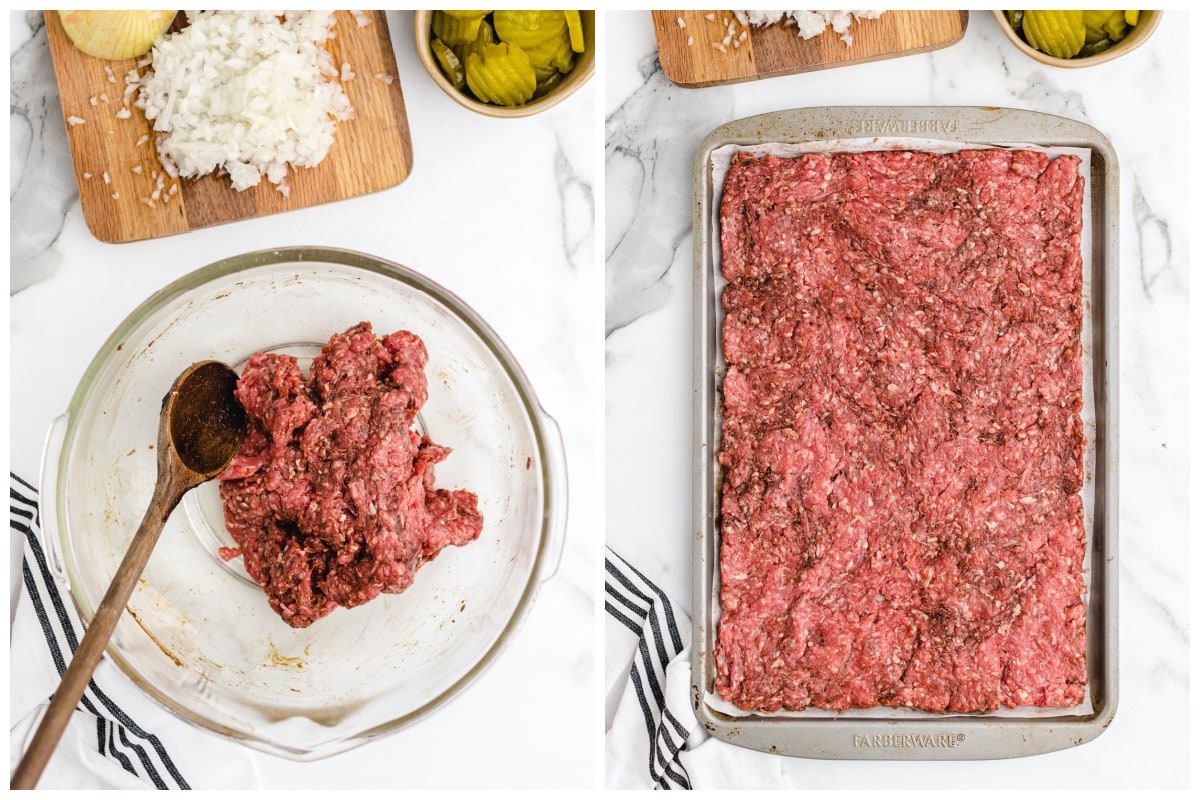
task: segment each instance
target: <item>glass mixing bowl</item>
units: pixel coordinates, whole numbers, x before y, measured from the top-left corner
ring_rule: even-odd
[[[421,569],[409,590],[351,609],[340,608],[305,629],[292,629],[272,611],[261,588],[247,577],[239,560],[223,561],[216,549],[233,542],[225,530],[215,481],[193,490],[173,513],[106,652],[138,686],[185,719],[283,756],[306,760],[331,755],[412,723],[458,694],[491,663],[524,617],[538,588],[556,569],[565,530],[566,478],[561,437],[514,358],[487,324],[455,295],[407,268],[363,254],[333,249],[295,248],[257,252],[224,260],[185,276],[148,299],[119,326],[89,365],[67,409],[51,429],[43,470],[44,528],[55,566],[86,622],[93,615],[150,499],[156,475],[155,443],[161,399],[182,369],[201,359],[220,359],[240,370],[252,353],[267,350],[296,354],[304,367],[331,335],[368,319],[380,336],[403,328],[417,333],[428,347],[429,398],[416,424],[436,442],[453,450],[436,469],[437,486],[475,491],[485,523],[479,539],[462,548],[450,547]]]

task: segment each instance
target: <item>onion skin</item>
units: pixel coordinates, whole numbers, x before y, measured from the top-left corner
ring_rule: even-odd
[[[122,60],[143,55],[149,51],[158,37],[170,27],[177,12],[172,10],[157,11],[151,10],[120,11],[98,10],[58,11],[64,31],[78,49],[88,55],[108,60]]]

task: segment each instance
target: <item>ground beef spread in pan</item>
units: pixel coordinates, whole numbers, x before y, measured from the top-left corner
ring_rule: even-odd
[[[271,607],[292,627],[306,627],[338,606],[352,607],[368,602],[383,592],[398,593],[410,586],[417,570],[447,545],[463,545],[477,538],[483,526],[474,493],[434,488],[433,466],[446,458],[450,451],[413,430],[414,417],[427,399],[426,350],[420,337],[403,330],[377,340],[369,322],[332,337],[304,377],[294,357],[260,352],[249,359],[235,394],[248,413],[249,432],[237,457],[219,478],[227,528],[240,547],[222,550],[223,558],[242,556],[247,573],[265,588]]]
[[[949,155],[910,152],[816,155],[787,159],[736,155],[725,181],[720,213],[723,271],[730,284],[723,294],[725,375],[720,524],[721,613],[715,657],[719,695],[747,710],[893,706],[953,712],[987,711],[1003,706],[1070,706],[1082,702],[1085,680],[1082,484],[1081,259],[1082,182],[1076,157],[978,149]]]

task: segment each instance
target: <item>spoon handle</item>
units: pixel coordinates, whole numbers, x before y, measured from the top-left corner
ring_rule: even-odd
[[[81,698],[141,575],[167,519],[188,487],[181,487],[173,476],[157,484],[155,493],[136,533],[77,649],[73,656],[28,748],[12,776],[10,789],[31,789],[35,787]]]

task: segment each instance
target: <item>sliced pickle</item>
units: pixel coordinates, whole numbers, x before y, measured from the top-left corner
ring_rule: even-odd
[[[585,49],[585,42],[580,13],[578,10],[563,10],[566,19],[568,28],[570,45],[573,51],[577,53],[583,53]]]
[[[1140,11],[1136,10],[1126,10],[1124,13],[1126,23],[1130,26],[1136,26],[1138,23],[1140,15]]]
[[[462,63],[452,49],[440,39],[434,39],[431,44],[432,51],[443,72],[451,81],[457,90],[462,91],[465,87],[465,70]]]
[[[1104,51],[1113,45],[1113,42],[1106,38],[1093,43],[1086,43],[1080,51],[1076,58],[1084,58],[1092,56]]]
[[[441,39],[447,45],[465,44],[474,41],[478,33],[483,17],[463,19],[456,18],[441,10],[433,12],[431,25],[434,36]]]
[[[443,13],[450,17],[460,20],[483,20],[488,14],[492,13],[491,10],[482,11],[472,10],[444,10]]]
[[[534,65],[535,76],[539,86],[548,81],[555,76],[561,76],[562,74],[557,67],[551,64]]]
[[[1124,11],[1083,11],[1087,44],[1099,43],[1102,39],[1107,39],[1114,43],[1124,38],[1129,28]]]
[[[1085,10],[1082,15],[1085,28],[1085,44],[1095,44],[1104,39],[1115,39],[1109,26],[1117,23],[1116,38],[1119,38],[1125,27],[1123,11],[1098,10]]]
[[[534,65],[552,64],[563,73],[570,69],[573,57],[566,15],[560,10],[548,11],[495,11],[493,17],[496,33],[500,41],[516,45],[525,51]]]
[[[564,78],[564,73],[560,72],[556,69],[552,69],[550,75],[544,79],[539,78],[533,96],[535,99],[543,96],[560,84]]]
[[[522,46],[528,55],[532,64],[536,66],[551,66],[564,73],[570,71],[573,64],[574,54],[568,40],[564,37],[555,39],[549,39],[539,46]]]
[[[1124,38],[1128,32],[1129,26],[1124,16],[1118,12],[1113,15],[1105,27],[1108,37],[1114,43]]]
[[[535,45],[548,38],[553,38],[565,35],[567,28],[567,19],[561,10],[534,10],[530,11],[495,11],[492,16],[499,40],[517,45],[523,48],[527,45]]]
[[[1023,19],[1023,33],[1028,43],[1033,47],[1056,58],[1068,59],[1078,54],[1084,45],[1086,36],[1082,10],[1026,10]]]
[[[479,101],[508,106],[520,105],[535,97],[541,97],[561,84],[563,76],[574,67],[575,55],[586,50],[582,16],[580,11],[543,10],[497,11],[442,10],[433,12],[431,23],[431,49],[443,72],[458,90],[474,94]]]
[[[493,44],[497,41],[493,28],[488,22],[484,21],[481,24],[477,35],[473,41],[455,46],[454,50],[460,61],[465,65],[467,59],[471,53],[481,53],[484,45]]]
[[[528,55],[519,47],[510,44],[483,45],[481,53],[470,53],[466,63],[466,82],[472,93],[480,100],[504,106],[514,106],[523,104],[531,99],[536,88],[536,77]]]

